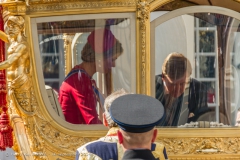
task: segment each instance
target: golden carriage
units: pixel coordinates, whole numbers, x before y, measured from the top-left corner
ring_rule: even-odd
[[[154,77],[161,65],[161,57],[173,50],[179,50],[186,53],[195,68],[195,77],[208,84],[210,88],[214,90],[214,97],[210,95],[209,105],[215,110],[208,117],[209,121],[218,121],[214,123],[201,122],[198,129],[195,124],[187,124],[177,128],[159,128],[157,141],[164,143],[171,160],[196,159],[240,159],[240,128],[234,127],[236,123],[239,94],[238,75],[238,42],[240,1],[236,0],[225,0],[221,1],[215,0],[91,0],[59,0],[9,1],[1,1],[3,8],[3,17],[6,23],[10,16],[21,16],[25,26],[22,34],[26,37],[24,41],[30,60],[29,65],[24,65],[24,69],[28,70],[26,75],[19,74],[23,79],[9,79],[9,95],[8,99],[9,113],[14,131],[14,147],[17,159],[74,159],[76,149],[82,145],[105,135],[108,130],[101,125],[75,125],[66,122],[56,101],[56,96],[52,88],[57,89],[65,76],[73,66],[79,63],[79,50],[86,39],[87,34],[95,28],[108,25],[124,43],[124,56],[119,58],[119,65],[112,73],[105,75],[95,75],[100,88],[107,95],[117,88],[125,88],[131,92],[154,96]],[[214,61],[213,66],[206,65],[210,61]],[[212,66],[213,74],[208,72]],[[226,116],[221,116],[222,112]],[[217,122],[226,124],[222,125]]]

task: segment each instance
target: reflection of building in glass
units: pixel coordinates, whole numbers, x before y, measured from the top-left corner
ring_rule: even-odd
[[[203,82],[207,86],[208,90],[208,102],[211,107],[215,109],[216,115],[216,121],[221,122],[227,124],[235,124],[236,115],[238,107],[238,95],[239,85],[239,80],[237,70],[236,58],[233,58],[237,56],[236,48],[238,40],[237,31],[233,26],[240,22],[230,17],[219,14],[206,13],[206,14],[198,13],[200,14],[196,14],[195,23],[195,47],[196,69],[196,75],[198,79]],[[220,115],[226,116],[221,118]]]
[[[57,91],[59,90],[59,86],[63,80],[64,76],[64,69],[58,68],[60,67],[59,63],[65,64],[64,63],[64,58],[63,60],[64,54],[62,45],[58,45],[61,44],[63,44],[62,35],[50,34],[41,34],[40,36],[39,34],[39,39],[40,45],[39,43],[40,52],[42,59],[42,65],[43,73],[45,84],[50,86]]]
[[[194,22],[195,36],[195,56],[196,64],[195,72],[196,78],[200,81],[204,83],[207,89],[208,105],[215,110],[216,114],[216,119],[213,120],[215,121],[219,121],[218,96],[217,98],[218,90],[218,78],[216,73],[218,73],[217,66],[217,48],[216,44],[217,40],[216,36],[217,34],[217,30],[216,26],[212,24],[198,18],[195,18]]]

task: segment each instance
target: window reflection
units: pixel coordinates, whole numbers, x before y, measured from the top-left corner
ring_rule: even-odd
[[[214,27],[214,25],[210,23],[209,23],[206,21],[199,19],[195,19],[198,20],[199,20],[199,27]],[[210,15],[210,14],[211,13],[207,14]]]
[[[63,61],[61,56],[63,52],[62,53],[63,49],[61,45],[58,44],[63,44],[63,40],[62,39],[58,39],[59,35],[51,34],[39,34],[39,47],[42,60],[42,64],[43,74],[45,81],[46,85],[50,85],[55,90],[59,90],[59,83],[63,78],[63,73],[61,73],[59,62],[61,62]]]
[[[214,31],[199,31],[199,40],[200,38],[199,44],[200,42],[199,47],[199,52],[214,52],[215,50],[214,35]]]
[[[201,82],[206,86],[207,94],[207,102],[210,103],[214,103],[212,104],[216,103],[216,91],[215,82]]]
[[[151,39],[151,43],[154,43],[155,57],[155,74],[156,98],[163,102],[165,104],[171,96],[172,105],[165,105],[165,114],[168,119],[171,120],[171,113],[173,113],[172,119],[177,119],[178,123],[163,123],[159,126],[176,126],[180,125],[179,120],[184,119],[181,125],[190,121],[188,117],[192,117],[191,110],[193,108],[198,108],[200,112],[194,112],[195,119],[191,121],[214,121],[235,126],[237,119],[238,108],[240,108],[239,93],[240,86],[239,85],[240,65],[238,48],[239,48],[240,37],[239,30],[239,20],[224,15],[212,13],[193,13],[195,14],[178,16],[152,28],[155,29],[150,31],[154,33],[156,39]],[[188,97],[186,103],[184,103],[184,96],[187,87],[180,86],[178,87],[176,83],[180,82],[182,78],[177,78],[179,70],[182,66],[176,62],[171,62],[175,68],[172,72],[174,73],[174,79],[168,77],[169,75],[165,76],[162,67],[165,64],[163,60],[169,56],[174,52],[180,53],[190,61],[192,68],[192,73],[189,79],[195,79],[203,89],[198,91],[202,94],[196,92],[192,95],[196,98],[196,103],[203,100],[207,105],[201,109],[198,104],[191,106],[191,98]],[[158,17],[151,25],[159,24],[161,17]],[[174,91],[172,97],[169,93],[170,89]],[[181,111],[186,109],[187,114]],[[182,85],[185,80],[182,80]],[[176,95],[174,100],[174,94]]]
[[[102,117],[104,98],[110,94],[116,89],[123,88],[127,91],[131,92],[135,92],[135,87],[132,83],[135,79],[134,69],[135,63],[132,59],[134,52],[134,36],[133,32],[134,26],[131,22],[132,17],[130,18],[120,18],[98,19],[63,21],[37,23],[39,49],[42,60],[42,67],[44,80],[48,94],[50,93],[54,94],[53,96],[49,95],[48,97],[58,97],[57,108],[53,105],[54,110],[60,111],[64,114],[64,118],[67,122],[75,124],[102,124]],[[55,91],[50,91],[50,88]],[[51,104],[53,104],[51,99]]]
[[[214,78],[215,76],[215,56],[199,56],[199,72],[200,78]]]

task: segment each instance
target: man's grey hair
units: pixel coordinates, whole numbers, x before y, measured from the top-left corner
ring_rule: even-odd
[[[129,94],[130,93],[128,93],[123,89],[119,89],[121,90],[118,90],[109,95],[105,100],[104,105],[105,112],[104,112],[108,125],[111,129],[111,127],[116,127],[118,126],[111,118],[109,111],[111,105],[114,100],[121,96]]]

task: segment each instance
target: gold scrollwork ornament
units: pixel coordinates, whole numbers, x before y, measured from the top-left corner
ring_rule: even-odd
[[[145,25],[148,19],[149,19],[149,15],[150,11],[149,12],[150,7],[149,6],[149,2],[148,2],[145,0],[140,0],[138,3],[137,8],[138,6],[138,18],[140,21],[141,26],[141,30],[145,30],[146,29],[146,25]]]
[[[197,154],[239,154],[240,152],[240,148],[239,146],[240,142],[240,138],[224,138],[226,137],[221,138],[217,137],[218,138],[168,138],[158,139],[158,141],[161,141],[165,146],[169,155],[178,155]]]

